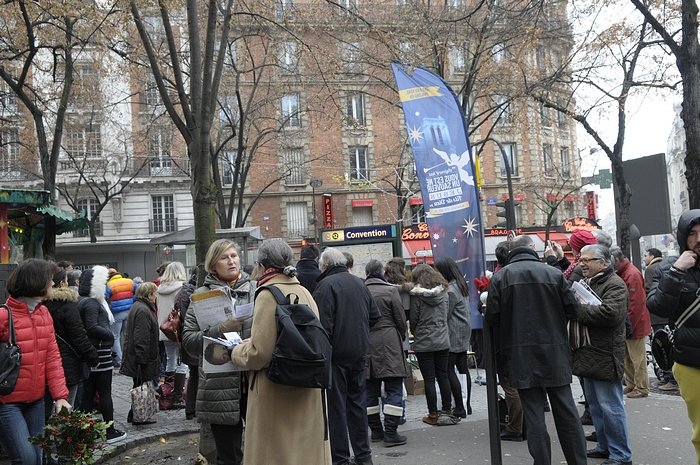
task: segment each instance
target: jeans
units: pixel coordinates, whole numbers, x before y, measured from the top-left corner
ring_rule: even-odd
[[[372,378],[367,380],[367,407],[376,407],[376,413],[379,413],[379,399],[381,395],[381,384],[384,382],[386,396],[381,400],[384,404],[383,409],[385,414],[401,417],[403,413],[403,378],[392,377],[390,378]],[[368,414],[370,413],[368,408]]]
[[[328,409],[329,435],[333,465],[347,463],[350,458],[350,452],[348,437],[355,456],[359,461],[371,456],[371,450],[369,444],[366,402],[365,359],[354,361],[332,361],[332,386],[328,393]]]
[[[178,363],[178,342],[168,340],[163,342],[167,359],[167,362],[165,370],[166,373],[170,373],[174,372],[180,374],[188,374],[188,366],[183,362]]]
[[[9,458],[12,465],[42,465],[42,450],[38,445],[34,445],[29,442],[29,438],[42,432],[45,423],[44,398],[31,403],[16,403],[0,404],[0,444]]]
[[[620,381],[614,382],[596,380],[584,377],[585,390],[593,422],[597,435],[598,443],[597,450],[608,452],[610,459],[622,462],[628,462],[632,460],[632,456],[628,432],[626,416],[623,400],[623,389]]]
[[[445,350],[430,352],[416,352],[416,355],[420,370],[424,378],[425,394],[429,413],[438,412],[437,403],[437,395],[435,385],[436,379],[439,386],[443,411],[451,412],[451,396],[450,385],[448,375],[449,352],[446,348]]]
[[[113,351],[116,355],[114,360],[115,364],[121,364],[122,360],[122,352],[121,335],[126,331],[127,327],[127,321],[129,314],[129,310],[113,314],[114,318],[114,322],[111,327],[112,333],[114,337]]]

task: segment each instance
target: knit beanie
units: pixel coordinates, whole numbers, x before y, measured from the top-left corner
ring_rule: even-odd
[[[579,251],[586,245],[592,245],[597,243],[595,236],[591,232],[584,230],[578,230],[571,235],[569,239],[569,244],[574,251]]]

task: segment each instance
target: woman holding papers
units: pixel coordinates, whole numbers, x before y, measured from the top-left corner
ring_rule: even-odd
[[[250,335],[251,316],[255,285],[247,274],[242,271],[238,246],[231,240],[221,239],[212,243],[205,258],[205,269],[208,273],[202,286],[193,293],[183,328],[183,346],[190,354],[199,354],[199,387],[197,392],[196,413],[198,421],[210,424],[217,451],[217,465],[239,465],[243,462],[242,441],[243,428],[241,419],[245,417],[246,395],[241,373],[236,371],[232,363],[212,364],[204,359],[204,352],[212,342],[204,339],[204,335],[213,338],[224,337],[224,333],[239,332],[241,337],[246,338]]]
[[[253,464],[298,465],[306,464],[323,465],[331,463],[330,446],[325,434],[324,408],[320,389],[294,387],[275,383],[268,379],[265,368],[270,364],[277,337],[276,302],[271,292],[263,289],[255,302],[255,311],[250,339],[236,346],[232,352],[234,364],[250,370],[250,411],[246,419],[245,446],[246,463]],[[275,285],[285,295],[293,294],[299,297],[299,303],[307,304],[318,317],[318,309],[310,293],[299,282],[295,276],[297,270],[292,267],[293,251],[283,240],[264,240],[258,251],[258,262],[253,274],[259,276],[258,285]]]
[[[159,370],[159,327],[156,315],[155,303],[157,296],[157,286],[153,283],[147,282],[140,285],[136,292],[136,299],[130,309],[127,326],[124,357],[121,369],[122,374],[132,377],[133,381],[133,387],[139,386],[145,382],[149,382],[157,378]],[[126,420],[134,425],[155,423],[155,420],[149,420],[139,423],[133,422],[133,414],[130,409]]]

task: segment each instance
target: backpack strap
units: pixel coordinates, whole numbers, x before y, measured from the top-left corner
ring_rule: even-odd
[[[8,316],[8,345],[12,346],[16,345],[16,337],[15,335],[13,319],[10,307],[6,304],[2,304],[0,307],[6,309]]]
[[[285,305],[290,303],[288,298],[284,296],[282,292],[277,286],[273,285],[267,285],[261,286],[256,288],[255,295],[255,299],[262,290],[266,289],[272,293],[278,305]]]

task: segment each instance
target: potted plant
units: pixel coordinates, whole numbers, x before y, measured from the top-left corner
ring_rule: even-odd
[[[94,453],[105,448],[106,430],[112,422],[106,423],[95,419],[92,415],[79,411],[62,409],[61,411],[53,415],[45,426],[43,432],[31,438],[31,442],[40,446],[48,454],[55,451],[59,463],[63,465],[73,465],[94,464]]]

